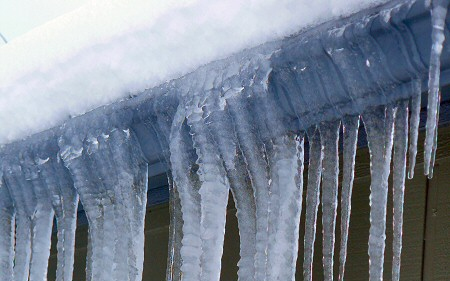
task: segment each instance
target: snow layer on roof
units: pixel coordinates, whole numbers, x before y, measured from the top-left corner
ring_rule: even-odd
[[[226,57],[242,49],[251,47],[295,33],[302,28],[352,13],[367,7],[377,5],[387,0],[223,0],[96,0],[39,27],[5,45],[0,45],[0,143],[7,143],[61,124],[69,118],[144,90],[181,76],[208,62]]]

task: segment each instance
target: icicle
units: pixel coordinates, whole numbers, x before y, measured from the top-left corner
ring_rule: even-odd
[[[182,244],[183,235],[182,231],[183,223],[180,198],[179,192],[176,184],[173,179],[171,171],[167,171],[167,175],[169,194],[169,211],[170,215],[169,234],[168,251],[166,273],[166,281],[177,281],[181,280],[182,276],[181,268],[182,264],[180,249]],[[157,100],[154,105],[154,109],[156,116],[156,122],[154,118],[150,118],[144,123],[147,127],[155,132],[162,151],[163,158],[159,160],[170,165],[170,148],[169,144],[170,140],[170,134],[173,117],[176,107],[165,104],[160,104]]]
[[[148,174],[148,166],[144,158],[139,144],[133,131],[128,129],[124,130],[119,128],[111,131],[110,136],[111,141],[110,146],[114,162],[119,171],[118,176],[119,181],[116,190],[117,197],[122,198],[125,211],[124,213],[127,217],[131,233],[126,240],[126,245],[131,246],[128,250],[128,276],[131,281],[138,281],[142,279],[144,256],[144,231],[147,200]],[[131,209],[127,206],[135,206]]]
[[[319,128],[321,137],[321,142],[323,151],[322,174],[322,215],[323,237],[323,254],[324,280],[333,281],[333,265],[335,238],[335,231],[337,207],[338,181],[339,168],[338,145],[340,125],[340,121],[335,121],[333,122],[325,123],[321,124]]]
[[[207,126],[217,143],[217,147],[224,162],[230,184],[230,186],[237,211],[236,215],[238,220],[238,224],[240,240],[240,259],[238,263],[238,280],[254,280],[254,262],[256,251],[256,210],[253,187],[247,181],[248,175],[245,162],[242,153],[238,148],[238,142],[234,127],[226,108],[222,108],[222,101],[218,94],[212,96],[213,100],[206,109],[208,117]],[[243,120],[239,120],[239,124],[233,124],[238,127]]]
[[[177,186],[173,179],[171,171],[167,172],[169,192],[169,201],[170,219],[169,232],[168,255],[166,273],[166,281],[182,281],[182,273],[181,268],[182,264],[181,251],[180,253],[183,236],[183,221],[181,209],[180,194]],[[159,126],[152,125],[156,132],[158,139],[163,150],[164,157],[166,163],[170,164],[170,155],[169,148],[171,125],[167,121],[172,119],[166,111],[157,116],[157,122]]]
[[[255,218],[256,208],[253,195],[253,191],[250,184],[246,182],[244,177],[240,176],[238,177],[230,176],[230,181],[231,189],[237,212],[236,216],[238,220],[238,225],[240,240],[240,259],[238,263],[238,281],[249,280],[254,280],[255,271],[254,268],[254,262],[256,251],[256,216]],[[242,173],[246,170],[245,163],[241,156],[239,156],[236,166],[236,173]],[[235,184],[235,182],[242,183],[240,184]]]
[[[123,266],[128,262],[126,254],[123,249],[124,245],[124,240],[127,235],[122,235],[130,231],[127,225],[127,219],[125,215],[125,222],[121,220],[124,213],[114,202],[122,202],[121,197],[117,198],[114,189],[117,184],[117,175],[119,171],[112,162],[108,146],[109,139],[110,135],[102,132],[93,125],[84,142],[86,160],[85,165],[92,170],[96,169],[95,173],[91,172],[92,176],[96,178],[96,190],[91,188],[91,192],[95,190],[95,197],[101,209],[101,218],[95,218],[101,233],[99,236],[101,240],[98,247],[102,247],[102,268],[97,268],[101,278],[112,280],[125,280],[124,272],[127,268]],[[98,245],[92,244],[93,250],[96,246]],[[118,233],[123,234],[118,238]],[[83,206],[85,205],[82,200]]]
[[[168,177],[169,189],[169,201],[170,219],[169,232],[168,255],[166,275],[166,281],[181,281],[182,275],[181,269],[182,263],[180,248],[181,248],[183,236],[182,230],[183,226],[183,221],[182,217],[180,197],[178,189],[176,185],[172,179],[170,174]]]
[[[61,150],[61,156],[65,166],[69,169],[72,176],[75,187],[82,203],[89,223],[88,236],[88,249],[86,265],[86,281],[105,280],[105,274],[106,266],[103,265],[103,261],[107,261],[111,263],[110,253],[105,254],[103,245],[104,241],[104,205],[102,197],[101,184],[97,175],[94,175],[95,168],[91,167],[83,145],[84,138],[77,136],[72,128],[68,128],[65,135],[60,138],[58,143]]]
[[[271,188],[269,226],[268,270],[268,280],[295,280],[295,263],[297,258],[298,248],[298,232],[300,219],[301,201],[301,197],[299,187],[296,181],[299,177],[298,172],[298,160],[297,150],[298,146],[293,135],[288,134],[273,138],[273,144],[272,151],[269,152],[269,159],[271,175]],[[268,115],[268,120],[272,117]]]
[[[444,32],[447,9],[449,2],[448,0],[434,0],[431,2],[432,8],[431,7],[432,29],[432,44],[430,58],[428,86],[428,101],[427,110],[426,133],[424,153],[424,172],[430,179],[432,176],[432,171],[433,167],[431,165],[434,143],[437,136],[438,118],[439,90],[440,68],[440,58],[445,38]]]
[[[297,166],[298,172],[295,179],[297,187],[296,193],[293,197],[298,202],[294,202],[298,207],[295,214],[296,219],[293,223],[297,226],[294,231],[293,236],[294,242],[292,246],[294,252],[293,255],[292,265],[293,275],[295,279],[295,274],[298,255],[298,249],[300,225],[300,221],[303,203],[304,179],[304,156],[305,152],[304,145],[305,137],[304,133],[300,133],[296,138],[297,150]]]
[[[201,196],[201,228],[202,246],[201,269],[201,281],[212,281],[220,279],[221,260],[223,249],[226,215],[226,209],[228,201],[229,189],[229,182],[221,160],[218,156],[218,151],[209,133],[206,129],[202,105],[199,100],[200,96],[194,96],[190,102],[186,114],[188,126],[189,125],[194,147],[197,153],[197,163],[199,167],[197,173],[201,183],[199,192]]]
[[[393,121],[395,117],[395,110],[390,106],[379,106],[367,112],[363,116],[370,153],[371,170],[370,219],[369,244],[369,269],[370,281],[376,281],[383,280],[383,270],[386,230],[386,212],[388,188],[388,179],[390,172],[390,167],[392,151],[393,133]]]
[[[175,115],[170,135],[170,159],[172,170],[174,183],[177,187],[179,191],[183,223],[182,229],[183,231],[182,246],[180,252],[182,263],[181,268],[183,280],[188,281],[199,281],[200,277],[201,239],[199,231],[200,227],[200,195],[198,192],[198,183],[193,175],[193,163],[190,161],[192,157],[189,152],[189,146],[186,142],[188,135],[183,129],[184,119],[185,114],[184,107],[180,105]]]
[[[30,281],[38,280],[36,281],[45,280],[47,274],[48,262],[50,253],[52,225],[53,225],[54,212],[50,201],[50,197],[46,187],[33,160],[33,156],[28,153],[24,153],[20,160],[23,173],[25,179],[29,184],[33,191],[36,204],[32,217],[31,244],[31,256],[29,278]]]
[[[0,275],[4,281],[13,281],[13,271],[14,249],[14,240],[15,218],[15,211],[11,197],[7,188],[3,182],[2,176],[2,172],[0,170]]]
[[[114,128],[107,132],[97,129],[96,123],[90,131],[84,142],[82,138],[78,138],[68,129],[66,133],[70,138],[61,137],[59,144],[61,149],[61,157],[73,176],[74,184],[79,194],[89,222],[89,236],[87,270],[87,280],[141,280],[143,267],[144,230],[147,184],[147,165],[144,161],[139,145],[133,132],[127,129]],[[102,123],[106,120],[98,120]]]
[[[267,159],[270,169],[270,181],[269,214],[267,256],[267,263],[266,268],[267,276],[267,280],[295,280],[295,266],[298,250],[298,232],[300,219],[301,201],[301,194],[304,187],[298,185],[299,169],[298,165],[300,160],[297,149],[300,149],[300,144],[298,143],[295,135],[291,133],[286,133],[284,125],[281,119],[276,105],[270,98],[265,90],[259,89],[255,96],[255,101],[254,105],[255,109],[260,115],[255,124],[258,129],[264,135]]]
[[[308,183],[307,187],[306,208],[305,234],[304,247],[304,254],[303,275],[305,281],[312,281],[312,268],[314,252],[314,245],[316,233],[317,216],[320,194],[320,186],[322,167],[323,152],[321,147],[319,130],[315,128],[308,131],[309,151]]]
[[[13,272],[15,281],[19,281],[28,280],[31,254],[31,238],[32,218],[35,208],[35,204],[34,195],[31,188],[24,179],[22,174],[22,170],[19,164],[10,159],[7,161],[9,166],[4,169],[4,179],[14,205],[16,210],[16,222],[15,245],[14,268]]]
[[[343,173],[341,197],[341,230],[340,253],[339,281],[344,280],[344,274],[346,261],[350,219],[351,207],[351,202],[353,185],[355,164],[355,157],[356,153],[359,124],[359,116],[348,116],[343,118],[342,122],[343,124]]]
[[[46,161],[42,161],[43,158],[37,158],[36,163],[45,182],[52,199],[52,205],[55,212],[57,225],[57,264],[56,281],[71,281],[73,273],[74,259],[75,238],[78,200],[78,195],[75,190],[70,176],[67,170],[62,164],[62,161],[56,153],[50,157],[46,158]]]
[[[438,135],[438,128],[436,125],[434,136],[432,149],[431,160],[428,178],[430,178],[430,180],[433,176],[434,167],[436,156],[437,147]],[[440,100],[441,98],[439,94],[437,108],[436,112],[436,116],[437,120],[439,120],[440,104]]]
[[[408,139],[408,107],[407,102],[399,102],[395,119],[394,136],[393,176],[393,203],[394,207],[393,216],[393,253],[392,276],[392,281],[400,281],[400,266],[402,243],[403,210],[404,201],[404,197],[406,165],[406,158]]]
[[[295,270],[298,253],[298,243],[300,218],[302,207],[303,183],[304,140],[303,136],[298,136],[294,141],[296,153],[292,153],[292,141],[288,137],[284,140],[288,143],[283,149],[283,153],[292,154],[292,158],[287,157],[278,165],[277,178],[279,182],[280,194],[280,208],[278,218],[270,224],[277,226],[276,230],[275,241],[270,241],[269,258],[273,255],[274,259],[270,260],[268,265],[271,278],[270,280],[295,280]]]
[[[268,165],[263,156],[264,144],[260,141],[257,130],[253,124],[255,123],[254,118],[248,111],[248,108],[246,107],[247,101],[242,98],[230,98],[228,102],[230,113],[233,119],[234,124],[240,124],[235,126],[236,133],[241,151],[242,151],[251,183],[254,191],[256,210],[256,237],[255,272],[255,276],[254,280],[266,280],[267,251],[268,239],[268,220],[269,184]]]
[[[409,163],[408,178],[411,179],[414,177],[414,172],[416,160],[417,151],[417,147],[419,128],[420,119],[421,101],[421,81],[416,79],[413,83],[413,89],[414,93],[411,99],[411,115],[409,129],[410,138],[409,153]]]

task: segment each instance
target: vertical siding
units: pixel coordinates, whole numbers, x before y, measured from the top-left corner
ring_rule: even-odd
[[[429,189],[426,238],[425,250],[424,281],[446,281],[450,279],[450,158],[445,158],[438,161],[435,170],[435,177],[429,183]]]

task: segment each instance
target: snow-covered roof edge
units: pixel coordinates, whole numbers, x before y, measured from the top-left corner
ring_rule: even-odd
[[[130,93],[136,94],[170,80],[178,78],[211,61],[224,58],[245,48],[250,48],[271,40],[278,40],[308,26],[349,14],[361,9],[376,5],[387,0],[369,0],[343,1],[339,0],[299,1],[288,0],[278,1],[213,1],[199,0],[177,1],[152,1],[134,0],[130,1],[94,1],[37,29],[22,37],[14,40],[0,49],[0,122],[0,143],[7,143],[61,124],[71,117],[81,115],[90,110],[127,97]]]
[[[362,11],[346,19],[323,24],[317,27],[306,30],[295,36],[243,51],[227,59],[211,63],[183,77],[150,89],[138,96],[98,108],[84,115],[75,118],[69,119],[64,124],[31,136],[25,139],[25,142],[33,142],[40,139],[45,139],[59,135],[72,124],[94,124],[93,120],[98,116],[105,115],[113,115],[125,109],[148,108],[148,111],[153,111],[155,101],[165,99],[176,100],[180,85],[202,72],[209,72],[213,69],[221,68],[224,63],[232,67],[251,56],[276,54],[269,58],[276,69],[281,69],[283,64],[289,64],[293,60],[301,60],[301,56],[308,54],[305,50],[315,50],[322,53],[313,57],[327,57],[326,53],[317,49],[317,42],[313,42],[309,39],[316,37],[323,41],[324,37],[337,33],[329,31],[356,26],[362,21],[367,22],[367,15],[372,15],[372,20],[386,18],[386,11],[391,11],[394,21],[408,21],[421,27],[417,28],[418,33],[412,35],[420,37],[421,46],[414,46],[420,53],[420,58],[415,58],[425,62],[429,59],[429,41],[425,40],[427,30],[423,26],[430,23],[429,11],[425,7],[422,1],[398,1],[392,3]],[[416,72],[415,76],[419,77],[426,82],[427,64],[418,69],[410,69],[410,64],[397,64],[396,74],[411,79],[411,72]],[[395,99],[397,95],[406,97],[412,94],[407,89],[411,85],[400,83],[396,81],[386,81],[388,86],[392,88],[392,93],[397,92],[391,95],[391,99]],[[301,112],[302,108],[297,108],[300,112],[293,113],[285,105],[294,101],[286,100],[286,96],[279,96],[280,107],[293,119],[303,115],[304,120],[309,119],[308,115],[312,112]],[[336,112],[331,109],[326,97],[317,97],[323,101],[312,102],[320,108],[329,108],[328,113],[318,110],[319,118],[331,119],[336,117]],[[445,48],[442,57],[443,78],[449,77],[447,69],[449,64],[449,48]],[[387,103],[386,96],[380,98],[380,94],[372,91],[373,97],[377,103]],[[348,102],[346,114],[356,113],[361,109]],[[334,41],[328,38],[330,45],[343,41],[339,38]],[[397,59],[402,55],[394,52],[389,55]],[[128,118],[128,122],[134,122],[132,118],[142,118],[135,116]],[[387,62],[396,64],[396,60],[387,59]],[[361,92],[365,100],[367,92]],[[344,96],[336,98],[345,98],[345,93],[340,93]],[[295,97],[296,93],[292,93],[290,97]],[[289,126],[298,126],[297,122]],[[318,90],[311,87],[311,92]],[[288,52],[288,57],[282,54]],[[309,124],[304,122],[303,127]],[[163,104],[164,100],[157,102]],[[385,11],[381,16],[380,11]],[[349,36],[346,41],[351,41]],[[375,28],[374,33],[379,32]],[[334,74],[328,76],[333,78]],[[8,145],[3,148],[12,147]],[[272,80],[271,84],[276,85]],[[335,45],[336,49],[341,49]],[[340,82],[345,84],[345,80]]]

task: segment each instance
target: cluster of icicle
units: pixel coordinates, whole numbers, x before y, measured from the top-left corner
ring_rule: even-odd
[[[284,123],[270,99],[264,98],[267,94],[263,82],[268,73],[258,70],[252,82],[262,86],[218,88],[213,86],[210,90],[195,95],[188,91],[177,111],[171,131],[170,146],[173,183],[174,204],[179,204],[182,214],[173,214],[173,229],[182,230],[182,236],[173,235],[173,245],[182,244],[181,249],[172,248],[167,280],[219,280],[228,196],[230,189],[236,204],[240,238],[239,280],[294,280],[298,249],[298,242],[303,190],[306,185],[306,211],[303,280],[312,280],[312,267],[318,208],[321,199],[323,218],[323,257],[325,280],[333,280],[333,264],[338,193],[339,155],[338,147],[341,125],[343,130],[343,164],[340,269],[339,279],[343,281],[345,264],[356,150],[360,116],[347,116],[340,120],[321,123],[301,133],[285,132]],[[394,166],[394,274],[398,280],[400,261],[406,158],[408,139],[408,113],[410,106],[408,101],[400,101],[395,104],[375,107],[366,111],[362,116],[367,135],[371,158],[371,224],[369,241],[370,271],[371,280],[381,280],[383,272],[387,198],[392,149]],[[420,85],[417,81],[412,101],[410,157],[415,159],[420,108]],[[303,179],[305,147],[305,136],[308,140],[309,150],[308,181],[304,186]]]
[[[82,135],[76,128],[68,128],[63,136],[42,142],[31,144],[27,149],[19,148],[8,155],[1,168],[2,178],[0,185],[0,279],[4,281],[46,281],[51,242],[52,227],[55,216],[57,232],[57,281],[72,281],[74,259],[75,241],[78,201],[81,201],[89,223],[89,236],[86,273],[87,280],[141,280],[143,267],[144,225],[147,185],[147,164],[144,160],[134,133],[130,129],[117,127],[112,129],[104,130],[92,124],[92,129]]]
[[[262,58],[246,65],[241,71],[251,70],[252,74],[247,82],[231,77],[214,78],[218,73],[204,73],[204,81],[195,81],[181,92],[182,99],[175,116],[170,135],[170,158],[173,176],[171,188],[172,221],[167,280],[204,281],[219,280],[225,228],[226,208],[230,189],[236,206],[240,240],[239,280],[295,280],[301,209],[306,208],[304,244],[303,279],[311,281],[318,208],[322,206],[324,280],[333,280],[333,268],[339,184],[338,180],[339,170],[342,169],[340,243],[338,280],[344,280],[358,132],[361,119],[367,136],[371,164],[369,258],[370,281],[383,280],[388,190],[392,161],[393,219],[393,245],[392,280],[399,280],[402,242],[403,209],[406,173],[412,179],[415,167],[421,104],[421,81],[413,80],[410,84],[411,98],[390,104],[367,108],[361,115],[345,116],[340,120],[322,122],[302,132],[288,132],[282,115],[274,104],[266,87],[270,69]],[[439,106],[439,60],[444,39],[443,30],[448,2],[435,0],[432,4],[433,44],[430,61],[428,107],[424,162],[425,174],[432,177],[436,149]],[[305,138],[309,147],[307,183],[303,183],[305,151]],[[343,167],[339,167],[339,136],[343,137]],[[406,171],[409,145],[409,169]],[[306,199],[301,198],[306,187]]]

